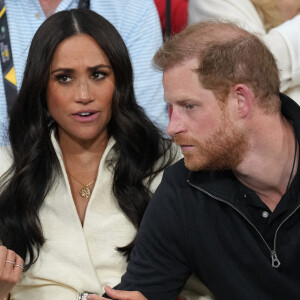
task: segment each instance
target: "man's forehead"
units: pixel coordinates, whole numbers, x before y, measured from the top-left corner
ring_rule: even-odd
[[[190,59],[186,59],[181,62],[176,64],[173,66],[168,68],[163,71],[163,75],[173,74],[174,73],[182,71],[187,71],[194,72],[198,69],[199,65],[199,60],[196,58],[188,58]]]
[[[196,70],[196,66],[195,61],[184,62],[185,64],[179,65],[165,72],[164,73],[163,81],[164,91],[164,97],[166,102],[175,104],[176,103],[181,104],[179,103],[197,102],[201,102],[209,96],[214,98],[213,92],[203,87],[199,79],[199,76]]]

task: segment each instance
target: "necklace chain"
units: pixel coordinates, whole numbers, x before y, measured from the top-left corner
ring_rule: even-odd
[[[95,179],[93,179],[90,183],[86,184],[84,184],[81,182],[71,174],[68,172],[69,175],[79,183],[83,186],[79,191],[79,195],[84,198],[88,199],[89,198],[91,194],[91,190],[90,190],[89,186],[94,183]]]
[[[91,185],[94,181],[96,179],[93,179],[90,183],[86,184],[84,184],[77,179],[73,176],[70,174],[71,178],[72,176],[73,178],[74,179],[79,183],[84,186],[88,186],[87,187]]]

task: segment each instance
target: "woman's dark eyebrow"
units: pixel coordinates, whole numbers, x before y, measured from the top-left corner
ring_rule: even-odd
[[[107,68],[112,69],[110,65],[101,64],[99,65],[98,65],[91,67],[88,68],[89,71],[97,71],[99,69],[103,68]]]
[[[91,71],[95,71],[102,68],[107,68],[111,69],[111,66],[110,65],[100,64],[95,66],[89,67],[88,66],[88,70]],[[74,73],[74,69],[68,68],[58,68],[53,70],[52,69],[51,74],[58,72]]]
[[[52,70],[50,74],[56,73],[57,72],[61,72],[72,73],[75,71],[73,69],[67,68],[59,68]]]

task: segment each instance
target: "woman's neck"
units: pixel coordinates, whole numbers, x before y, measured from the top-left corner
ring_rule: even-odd
[[[71,137],[62,133],[58,138],[60,147],[63,155],[65,165],[67,172],[70,172],[73,176],[77,175],[84,176],[88,180],[95,177],[97,173],[98,167],[103,154],[106,148],[109,138],[107,135],[101,137],[96,140],[90,141],[81,141],[75,140]]]

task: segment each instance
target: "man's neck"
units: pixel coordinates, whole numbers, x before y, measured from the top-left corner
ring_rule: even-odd
[[[250,137],[250,148],[243,162],[233,171],[237,178],[245,185],[255,191],[264,203],[273,211],[286,191],[290,183],[296,174],[298,165],[298,150],[295,154],[295,143],[297,142],[292,125],[284,117],[272,118],[267,116],[265,121],[267,123],[262,123],[260,128]]]

